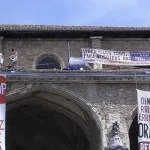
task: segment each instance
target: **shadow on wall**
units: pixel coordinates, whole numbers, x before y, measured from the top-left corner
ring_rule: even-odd
[[[136,115],[131,125],[129,132],[130,146],[130,150],[138,150],[138,122],[137,115]]]

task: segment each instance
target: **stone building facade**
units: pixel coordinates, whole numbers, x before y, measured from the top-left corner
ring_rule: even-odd
[[[6,72],[7,76],[7,105],[6,144],[9,150],[18,149],[28,150],[33,149],[53,149],[57,150],[61,148],[67,150],[103,150],[107,148],[109,140],[112,135],[112,124],[117,120],[120,126],[120,136],[125,146],[132,150],[137,149],[137,137],[138,131],[136,113],[137,115],[137,103],[136,88],[149,91],[149,77],[143,76],[144,72],[135,70],[125,71],[93,71],[78,71],[74,72],[57,70],[52,71],[44,70],[38,71],[35,66],[46,57],[53,58],[59,64],[61,69],[67,66],[69,56],[68,53],[68,44],[69,42],[70,56],[75,57],[81,57],[81,48],[100,48],[110,50],[117,50],[138,51],[143,50],[148,51],[150,46],[150,41],[149,37],[150,29],[146,28],[92,27],[46,26],[11,25],[0,25],[0,50],[5,56],[4,66],[7,67],[10,63],[10,50],[13,48],[18,51],[19,57],[18,66],[25,69],[27,71],[13,74]]]

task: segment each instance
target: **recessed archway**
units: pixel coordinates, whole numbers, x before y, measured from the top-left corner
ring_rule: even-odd
[[[36,69],[61,69],[61,67],[58,61],[52,57],[47,56],[45,57],[44,57],[40,60],[38,61],[36,65]]]
[[[137,106],[133,109],[132,114],[129,120],[129,125],[128,123],[129,127],[129,132],[130,146],[130,150],[137,150],[138,148],[138,125],[137,110]]]
[[[130,150],[137,150],[138,148],[138,123],[137,116],[136,116],[133,121],[129,130],[130,145]]]
[[[54,53],[44,53],[40,55],[34,60],[33,64],[33,68],[36,69],[61,69],[65,67],[64,61],[61,59],[61,57]]]
[[[101,142],[100,137],[100,131],[94,118],[90,114],[92,110],[89,108],[89,112],[81,105],[73,100],[73,96],[68,94],[69,97],[65,96],[67,92],[62,95],[58,92],[42,90],[42,86],[40,86],[40,90],[36,87],[32,87],[30,91],[29,88],[27,94],[21,90],[24,93],[17,94],[15,98],[14,92],[8,94],[7,99],[7,125],[6,132],[8,144],[9,145],[8,149],[12,150],[18,148],[16,147],[21,147],[21,149],[41,149],[42,145],[45,145],[44,149],[80,150],[99,150]],[[10,135],[14,133],[15,136],[12,139]],[[80,100],[76,96],[76,99]]]
[[[43,149],[44,150],[49,150],[47,149],[56,150],[88,150],[90,149],[89,142],[85,134],[80,126],[75,122],[65,115],[53,109],[50,109],[49,112],[44,110],[40,108],[40,105],[27,104],[21,106],[14,109],[9,110],[7,113],[6,139],[7,143],[6,142],[7,148],[7,149],[12,150],[14,150],[19,147],[22,149],[30,150],[34,149],[39,150]]]

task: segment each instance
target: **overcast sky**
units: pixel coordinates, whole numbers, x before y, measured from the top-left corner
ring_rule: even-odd
[[[86,25],[107,26],[141,26],[146,27],[150,26],[150,0],[1,0],[0,7],[0,24],[20,24],[53,25]]]

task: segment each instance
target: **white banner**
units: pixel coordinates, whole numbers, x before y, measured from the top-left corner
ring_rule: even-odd
[[[137,90],[138,102],[138,125],[139,129],[138,140],[138,150],[150,150],[150,92],[146,91]]]
[[[5,150],[5,125],[6,109],[6,77],[4,76],[0,76],[0,150]]]
[[[135,66],[150,65],[150,51],[139,51],[135,52],[123,51],[115,51],[99,49],[93,49],[83,48],[81,49],[82,53],[82,57],[84,57],[86,62],[91,63],[103,64],[114,65],[118,65]]]

